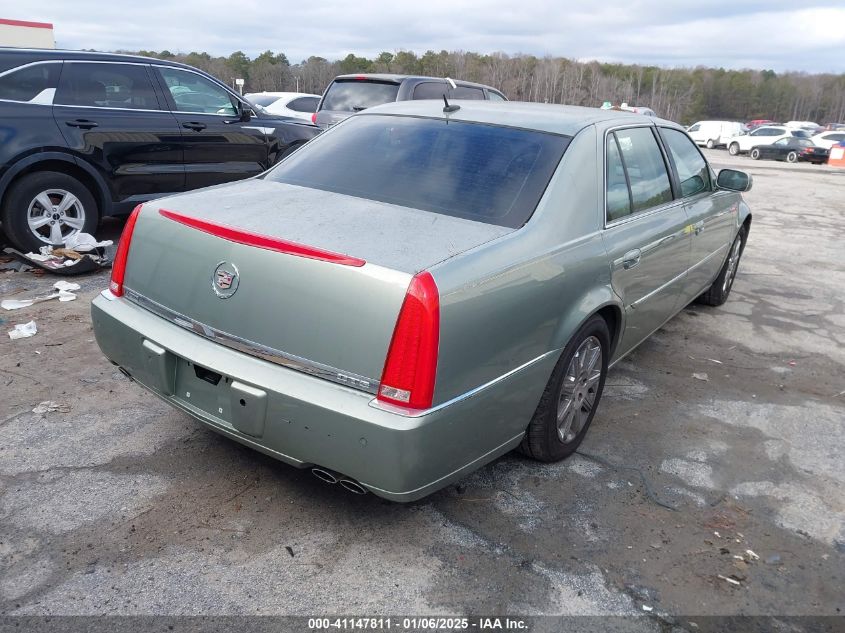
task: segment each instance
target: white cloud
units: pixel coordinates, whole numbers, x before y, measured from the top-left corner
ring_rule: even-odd
[[[207,51],[213,54],[227,54],[238,49],[252,55],[267,49],[284,52],[295,63],[312,54],[334,59],[350,53],[371,56],[383,50],[462,50],[559,55],[572,58],[687,66],[753,67],[816,72],[845,72],[845,8],[840,0],[806,0],[801,6],[792,0],[675,0],[610,0],[573,7],[553,0],[429,0],[412,4],[391,0],[266,2],[257,0],[200,0],[160,1],[33,0],[6,10],[3,17],[54,22],[57,42],[62,47],[107,50],[170,50],[176,52]]]

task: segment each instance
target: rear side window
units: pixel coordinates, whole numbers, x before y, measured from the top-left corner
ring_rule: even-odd
[[[618,130],[612,134],[616,139],[630,190],[631,200],[631,213],[637,213],[673,200],[670,182],[663,156],[651,129],[643,127]]]
[[[612,133],[607,138],[606,191],[607,217],[608,223],[631,214],[630,193],[624,167],[616,138]]]
[[[287,106],[290,109],[294,111],[308,113],[312,113],[316,111],[320,99],[316,97],[301,97],[291,101]]]
[[[16,70],[0,76],[0,99],[22,102],[43,103],[49,104],[53,101],[61,64],[57,63],[46,63],[44,64],[37,64]]]
[[[142,65],[94,63],[65,63],[55,98],[55,104],[79,106],[155,110],[160,109],[146,67]]]
[[[337,80],[333,82],[326,92],[321,110],[354,112],[378,105],[395,101],[398,93],[399,85],[392,83],[353,79],[351,80]]]
[[[334,192],[512,228],[520,227],[529,219],[538,203],[569,142],[570,137],[491,125],[412,117],[370,115],[350,118],[330,132],[317,137],[266,175],[267,180]]]
[[[665,142],[677,170],[680,184],[682,197],[689,197],[710,190],[710,178],[708,165],[695,145],[686,135],[674,129],[662,128],[660,132]]]
[[[451,90],[449,96],[454,99],[473,100],[484,100],[483,90],[478,88],[463,86],[458,85],[455,90]]]

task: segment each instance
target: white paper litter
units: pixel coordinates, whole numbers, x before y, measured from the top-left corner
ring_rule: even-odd
[[[13,340],[30,337],[37,333],[37,327],[35,321],[31,321],[25,324],[18,324],[14,326],[14,329],[8,332],[9,337]]]
[[[80,284],[61,280],[54,283],[53,287],[60,291],[77,291],[81,288]]]
[[[90,252],[96,248],[100,248],[110,246],[114,243],[110,240],[107,240],[99,242],[90,234],[80,232],[68,237],[65,242],[65,248],[77,251],[78,252]]]
[[[19,309],[31,306],[35,304],[57,298],[62,302],[73,301],[78,297],[70,291],[80,290],[81,286],[76,283],[64,281],[58,281],[52,286],[60,292],[30,299],[11,299],[0,301],[0,308],[7,310],[12,310]]]
[[[51,412],[69,412],[70,408],[69,406],[52,401],[43,401],[37,405],[32,410],[33,413],[40,414]]]
[[[34,253],[32,252],[26,253],[26,257],[34,261],[44,262],[61,259],[57,257],[52,255],[48,252],[47,254],[41,253]],[[51,249],[51,247],[42,247],[42,250],[47,249]]]

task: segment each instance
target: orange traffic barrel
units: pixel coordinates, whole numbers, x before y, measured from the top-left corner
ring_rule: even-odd
[[[828,162],[829,166],[845,168],[845,143],[841,143],[831,148]]]

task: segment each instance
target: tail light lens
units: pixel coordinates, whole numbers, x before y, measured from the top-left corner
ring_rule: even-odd
[[[438,360],[440,319],[439,292],[431,273],[421,272],[412,279],[403,302],[388,352],[377,397],[379,401],[416,409],[425,409],[432,405]]]
[[[311,116],[311,120],[313,124],[316,124],[317,120],[317,114],[315,111]]]
[[[127,221],[122,232],[113,264],[110,284],[109,289],[111,293],[118,297],[123,296],[123,285],[127,261],[132,237],[136,221],[141,209],[142,205],[138,205],[132,212]]]

